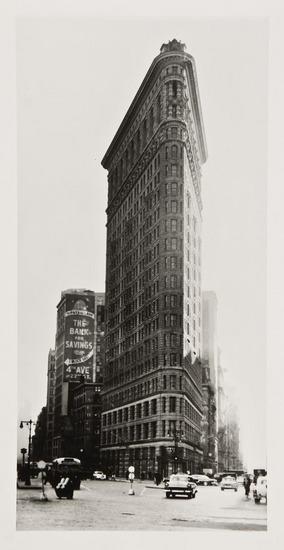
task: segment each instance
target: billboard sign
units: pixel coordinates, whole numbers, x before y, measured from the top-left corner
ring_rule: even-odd
[[[88,383],[93,381],[93,365],[94,343],[94,333],[95,317],[93,312],[88,310],[85,301],[81,299],[76,301],[72,309],[65,312],[65,333],[64,356],[64,381],[80,381],[83,376]]]

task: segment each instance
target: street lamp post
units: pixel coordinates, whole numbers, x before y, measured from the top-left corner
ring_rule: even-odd
[[[27,425],[29,429],[28,448],[28,464],[27,473],[25,481],[25,485],[28,486],[32,485],[31,484],[30,477],[30,468],[31,454],[31,450],[32,438],[31,433],[32,425],[34,425],[34,423],[31,419],[29,420],[22,420],[19,427],[22,429],[25,426],[23,425]]]
[[[22,456],[23,454],[22,459],[22,465],[24,469],[25,463],[25,455],[27,451],[27,449],[26,448],[22,448],[21,450]]]

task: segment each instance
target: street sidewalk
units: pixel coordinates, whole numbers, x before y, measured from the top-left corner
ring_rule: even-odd
[[[17,489],[24,489],[29,490],[40,489],[42,488],[42,484],[41,479],[37,478],[33,478],[30,480],[31,484],[32,485],[25,485],[25,481],[22,481],[17,479]]]

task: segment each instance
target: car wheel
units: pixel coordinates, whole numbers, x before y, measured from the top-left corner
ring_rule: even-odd
[[[237,489],[233,489],[235,490],[236,493],[237,491]]]
[[[259,498],[255,498],[255,503],[258,504],[260,503],[260,499]]]
[[[221,491],[224,491],[224,488],[221,488]]]
[[[196,494],[195,492],[193,495],[192,493],[192,498],[195,498]]]
[[[166,498],[169,498],[170,496],[170,494],[168,493],[166,493]]]

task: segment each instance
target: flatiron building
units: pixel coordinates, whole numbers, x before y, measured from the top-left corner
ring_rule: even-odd
[[[136,477],[151,477],[156,473],[167,475],[178,470],[197,472],[202,465],[201,430],[202,408],[201,327],[201,227],[202,223],[201,166],[206,160],[207,154],[196,71],[194,58],[185,51],[185,45],[175,39],[161,46],[160,54],[153,61],[102,161],[102,165],[108,172],[105,354],[104,383],[102,393],[101,461],[105,468],[125,476],[129,465],[134,465]]]

